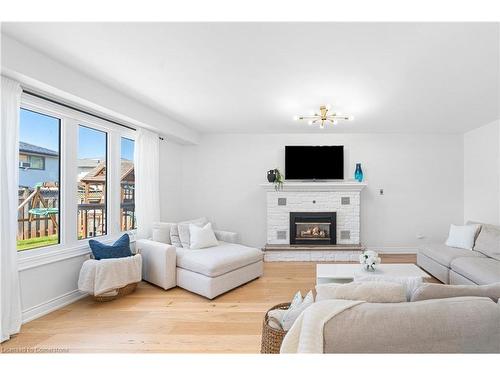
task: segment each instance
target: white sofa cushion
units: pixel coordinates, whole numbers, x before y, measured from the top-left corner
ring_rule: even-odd
[[[486,297],[490,298],[496,303],[500,298],[500,282],[487,285],[446,285],[430,283],[424,283],[414,291],[411,298],[411,302],[424,300],[471,296]]]
[[[447,246],[471,250],[473,249],[474,245],[475,236],[480,227],[479,225],[470,225],[458,226],[451,224],[450,226],[449,235],[446,244]]]
[[[218,242],[212,227],[211,223],[207,223],[205,226],[201,227],[195,224],[189,224],[190,238],[190,249],[200,249],[212,247],[218,245]]]
[[[393,282],[379,281],[369,281],[367,282],[354,282],[343,284],[337,284],[333,283],[329,284],[320,284],[316,285],[317,296],[316,297],[316,301],[332,299],[357,300],[369,302],[386,303],[390,303],[407,302],[405,285]]]
[[[178,232],[181,244],[182,247],[188,249],[190,248],[190,235],[189,226],[190,224],[194,224],[199,226],[203,226],[208,223],[208,221],[206,217],[202,217],[200,218],[194,219],[186,221],[180,222],[178,224]]]
[[[159,242],[167,244],[171,244],[171,236],[170,238],[171,227],[176,225],[175,223],[155,222],[154,224],[153,222],[152,236],[152,240],[156,242]]]
[[[492,258],[488,258],[483,256],[484,257],[476,257],[472,258],[468,257],[457,258],[452,261],[451,265],[451,269],[457,273],[479,285],[485,285],[500,282],[500,262]]]
[[[261,250],[237,244],[223,242],[219,242],[217,246],[204,249],[191,249],[177,248],[177,267],[178,267],[210,277],[215,277],[259,261],[263,260],[263,254]]]
[[[420,250],[421,253],[432,259],[440,264],[449,268],[452,261],[457,258],[462,257],[485,257],[480,252],[473,251],[451,247],[447,246],[443,244],[432,244],[422,247]]]
[[[500,261],[500,226],[491,225],[483,224],[480,232],[477,238],[475,243],[474,250],[480,252],[485,255]]]

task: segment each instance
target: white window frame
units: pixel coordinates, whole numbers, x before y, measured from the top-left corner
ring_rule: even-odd
[[[18,252],[19,269],[21,270],[57,261],[87,254],[90,252],[88,242],[91,238],[78,240],[77,231],[77,212],[78,208],[77,187],[77,172],[78,130],[80,125],[106,132],[107,136],[107,170],[106,199],[107,205],[106,222],[107,234],[96,238],[101,242],[111,243],[124,233],[120,231],[120,178],[121,136],[136,141],[136,132],[130,129],[40,98],[23,93],[21,100],[21,108],[33,111],[60,119],[60,146],[59,155],[60,159],[59,184],[60,188],[59,217],[59,244],[31,249]]]

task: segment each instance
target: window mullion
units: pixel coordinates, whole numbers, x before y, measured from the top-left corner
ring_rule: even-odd
[[[107,193],[108,203],[107,207],[108,213],[108,234],[112,236],[116,235],[120,233],[120,181],[121,173],[120,150],[120,136],[117,132],[111,131],[108,134],[108,184]]]
[[[64,245],[70,245],[77,244],[77,207],[78,203],[77,190],[77,155],[75,151],[78,149],[78,121],[70,118],[63,118],[61,134],[62,138],[61,146],[62,150],[61,156],[62,186],[62,194],[61,198],[62,204],[61,211],[62,235]]]

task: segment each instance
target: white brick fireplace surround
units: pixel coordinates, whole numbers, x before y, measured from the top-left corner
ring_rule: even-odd
[[[366,183],[350,182],[286,182],[281,191],[276,191],[273,184],[265,184],[261,185],[267,193],[267,243],[265,255],[265,261],[340,261],[357,260],[361,250],[353,245],[361,245],[360,236],[360,194]],[[290,212],[336,212],[336,245],[347,245],[336,249],[330,249],[326,246],[321,246],[317,249],[309,250],[307,246],[299,246],[293,249],[285,246],[282,250],[277,245],[290,245]]]

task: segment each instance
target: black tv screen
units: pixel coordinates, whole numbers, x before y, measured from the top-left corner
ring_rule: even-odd
[[[285,146],[285,179],[344,179],[343,163],[343,146]]]

